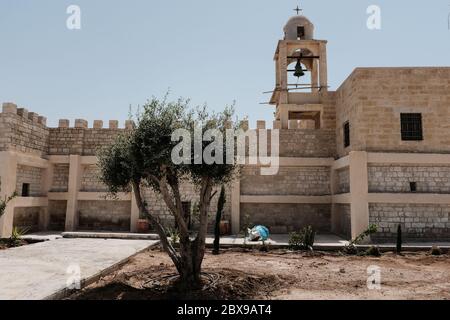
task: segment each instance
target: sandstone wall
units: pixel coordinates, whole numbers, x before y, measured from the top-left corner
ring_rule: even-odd
[[[0,151],[6,151],[10,150],[42,156],[48,153],[48,143],[49,131],[46,125],[46,119],[34,113],[30,113],[25,109],[17,109],[17,106],[10,104],[5,104],[3,107],[3,111],[0,115]]]
[[[378,225],[379,231],[372,239],[378,241],[393,241],[396,237],[398,225],[402,225],[403,238],[410,241],[419,240],[436,240],[443,241],[450,240],[450,205],[438,205],[432,204],[428,205],[408,204],[370,204],[369,210],[370,214],[370,223]]]
[[[336,216],[334,221],[335,225],[333,227],[333,231],[339,235],[340,235],[346,239],[350,239],[351,237],[351,209],[349,204],[335,204],[335,214]]]
[[[29,183],[29,196],[36,197],[45,196],[45,193],[43,189],[43,174],[44,170],[39,168],[18,165],[17,170],[17,186],[16,190],[20,197],[22,194],[22,188],[24,183]]]
[[[410,192],[410,182],[417,182],[417,193],[427,193],[450,194],[450,167],[413,166],[368,166],[369,188],[369,192],[384,192],[405,193]]]
[[[79,226],[78,230],[94,230],[117,231],[130,231],[131,205],[130,201],[78,201]]]
[[[66,192],[68,191],[69,171],[69,165],[67,164],[55,164],[53,170],[53,179],[52,181],[51,192]]]
[[[331,232],[331,205],[327,204],[316,205],[308,204],[259,204],[241,203],[240,223],[241,227],[245,226],[248,222],[252,226],[261,224],[269,227],[272,234],[284,234],[289,232],[298,231],[304,227],[311,226],[318,232]]]
[[[147,187],[144,191],[144,198],[150,210],[158,215],[165,226],[174,228],[175,224],[174,218],[165,204],[160,194],[155,192]],[[180,186],[180,194],[181,192],[183,202],[191,202],[191,207],[198,203],[199,199],[199,191],[193,185],[188,182],[183,182]],[[220,193],[220,188],[218,187],[213,191],[218,191],[211,202],[209,213],[209,222],[208,229],[210,233],[214,230],[214,225],[217,208],[217,204]],[[228,185],[226,188],[226,201],[222,218],[221,219],[231,221],[231,189]],[[198,219],[191,215],[192,227],[195,230],[198,224]]]
[[[63,200],[61,201],[49,201],[48,209],[49,215],[49,224],[48,229],[51,231],[64,231],[65,229],[66,212],[67,206],[67,201]]]
[[[241,172],[241,195],[309,195],[313,196],[318,195],[330,195],[330,167],[280,167],[278,175],[272,176],[264,176],[260,175],[260,168],[256,167],[245,167]]]
[[[339,156],[347,155],[349,150],[377,152],[408,152],[431,153],[450,153],[450,137],[448,133],[450,126],[450,68],[357,68],[338,90],[337,109],[337,142]],[[422,113],[424,141],[401,141],[400,113]],[[342,138],[342,126],[344,122],[350,120],[351,130],[351,147],[344,150]]]
[[[30,207],[26,208],[14,208],[14,215],[13,226],[18,228],[22,230],[25,230],[29,232],[34,232],[39,231],[39,217],[41,213],[41,208],[37,207]]]
[[[101,182],[99,176],[100,178],[100,173],[99,168],[95,165],[91,165],[89,166],[85,166],[83,172],[81,183],[81,191],[86,192],[108,192],[108,187]]]
[[[344,169],[339,170],[334,174],[336,174],[337,184],[337,188],[336,193],[339,194],[349,193],[350,191],[350,173],[348,167]]]

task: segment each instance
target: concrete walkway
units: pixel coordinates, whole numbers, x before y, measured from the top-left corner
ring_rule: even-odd
[[[59,239],[1,251],[0,252],[0,300],[37,300],[61,297],[66,290],[68,279],[77,277],[78,270],[83,284],[97,280],[99,276],[124,263],[133,255],[157,243],[157,241],[142,240],[94,239]]]

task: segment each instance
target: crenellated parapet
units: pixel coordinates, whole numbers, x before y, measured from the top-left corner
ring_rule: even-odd
[[[126,120],[123,126],[120,126],[118,120],[109,120],[108,124],[105,128],[103,120],[94,120],[91,127],[87,120],[81,119],[76,119],[72,127],[70,123],[70,120],[66,119],[59,119],[58,129],[91,129],[98,130],[102,129],[117,130],[130,130],[134,128],[135,124],[133,120]]]
[[[17,151],[23,153],[28,153],[42,156],[48,153],[48,141],[49,131],[46,125],[47,119],[45,117],[33,112],[29,112],[26,108],[18,108],[16,104],[8,102],[2,104],[2,110],[0,114],[0,151]]]
[[[46,126],[47,118],[38,114],[33,112],[29,112],[27,109],[23,108],[18,108],[16,104],[12,103],[3,103],[2,108],[2,113],[4,116],[8,115],[12,115],[17,116],[21,119],[30,121],[34,124],[39,125]]]
[[[119,126],[119,120],[110,120],[106,127],[103,120],[95,120],[91,123],[84,119],[77,119],[71,124],[70,120],[66,119],[61,119],[59,122],[58,128],[50,128],[49,149],[49,154],[54,155],[66,155],[70,154],[83,155],[95,155],[101,147],[111,144],[119,134],[127,130],[131,130],[135,126],[133,121],[129,120],[125,121],[124,126]]]

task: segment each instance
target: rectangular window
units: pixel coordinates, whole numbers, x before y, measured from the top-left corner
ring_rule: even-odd
[[[24,197],[29,197],[30,195],[30,184],[28,183],[23,183],[22,185],[22,189],[21,196]]]
[[[304,38],[305,34],[305,28],[302,26],[298,26],[297,29],[297,39],[300,40]]]
[[[401,113],[401,135],[403,141],[422,141],[423,139],[422,116],[422,114],[418,113]]]
[[[417,192],[417,183],[415,182],[410,182],[410,191],[413,193]]]
[[[349,122],[346,122],[343,127],[344,137],[344,147],[346,148],[350,146],[350,126]]]

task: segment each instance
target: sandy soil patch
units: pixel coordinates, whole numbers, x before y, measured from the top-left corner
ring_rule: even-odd
[[[175,276],[175,270],[167,256],[158,249],[153,249],[138,255],[120,269],[70,297],[72,299],[237,299],[450,299],[450,255],[435,257],[425,253],[407,253],[401,256],[386,252],[381,258],[346,256],[336,253],[296,253],[280,250],[264,253],[239,249],[223,250],[221,256],[207,255],[203,264],[205,285],[203,289],[193,292],[181,293],[172,286]],[[369,266],[378,266],[381,271],[381,290],[368,290],[367,283]]]

